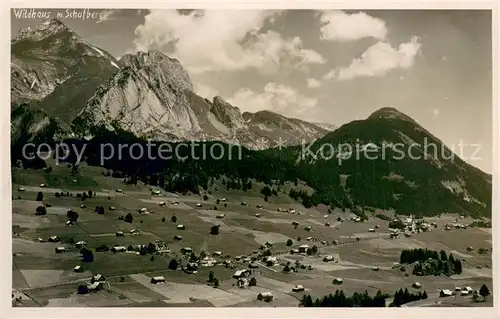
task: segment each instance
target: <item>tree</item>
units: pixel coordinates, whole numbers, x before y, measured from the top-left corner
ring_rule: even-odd
[[[216,277],[213,282],[214,287],[218,287],[219,285],[219,281]]]
[[[489,288],[485,285],[487,284],[483,284],[480,289],[479,292],[479,293],[483,298],[483,302],[486,298],[486,297],[490,295],[490,293]]]
[[[77,291],[78,294],[85,294],[89,293],[89,291],[87,285],[82,284],[78,286]]]
[[[76,212],[72,210],[70,210],[67,212],[67,216],[68,220],[75,222],[78,220],[79,214]]]
[[[215,276],[213,271],[210,271],[209,273],[209,277],[208,282],[210,283],[214,282]]]
[[[177,218],[175,215],[171,217],[171,222],[176,223],[177,222]]]
[[[42,192],[38,192],[36,199],[36,201],[43,201],[43,194]]]
[[[161,222],[165,222],[166,220],[164,216],[161,220]]]
[[[128,223],[132,223],[133,221],[133,217],[131,213],[129,213],[125,216],[124,221]]]
[[[94,256],[91,250],[85,247],[80,250],[80,254],[82,255],[82,260],[85,262],[93,262],[94,260]]]
[[[206,194],[203,196],[203,200],[206,201],[208,200],[208,196]]]
[[[424,300],[428,298],[428,296],[425,290],[424,291],[422,295],[422,299],[424,299]]]
[[[104,207],[102,206],[97,206],[95,210],[97,214],[103,215],[105,211]]]
[[[88,197],[91,198],[92,198],[93,194],[92,190],[89,190],[88,193]]]
[[[210,230],[210,234],[214,235],[218,235],[219,233],[219,225],[216,225],[212,226]]]
[[[176,259],[172,259],[169,263],[168,268],[171,270],[177,270],[177,269],[179,265],[179,264]]]
[[[288,239],[286,243],[287,246],[292,246],[293,245],[293,241],[290,239]]]
[[[457,274],[461,274],[462,272],[462,265],[460,260],[458,259],[455,260],[454,268],[454,272]]]
[[[45,215],[47,214],[47,210],[46,207],[42,206],[38,206],[36,209],[35,215]]]
[[[249,286],[256,286],[257,284],[256,278],[254,277],[252,277],[249,282]]]

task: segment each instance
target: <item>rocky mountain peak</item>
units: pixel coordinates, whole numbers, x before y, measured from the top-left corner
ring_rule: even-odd
[[[38,25],[34,28],[29,27],[21,29],[18,34],[14,39],[14,43],[15,42],[23,40],[27,40],[40,41],[49,37],[56,34],[71,30],[63,23],[57,19],[52,19],[44,22]]]
[[[171,58],[161,52],[155,51],[144,52],[140,51],[134,54],[126,54],[120,59],[120,63],[122,66],[131,68],[135,72],[151,80],[156,77],[160,82],[181,90],[193,90],[193,85],[188,73],[177,59]]]
[[[371,119],[395,119],[402,120],[410,122],[415,122],[412,118],[401,112],[395,108],[393,107],[382,107],[376,111],[371,114],[368,118]]]

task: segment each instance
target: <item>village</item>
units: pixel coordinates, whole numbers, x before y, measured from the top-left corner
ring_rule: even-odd
[[[351,294],[356,292],[374,294],[378,291],[389,294],[385,304],[389,307],[397,290],[407,289],[416,294],[425,292],[426,299],[409,302],[405,306],[473,305],[478,302],[490,303],[493,296],[481,292],[483,284],[492,289],[491,228],[472,226],[479,221],[467,216],[454,214],[425,218],[414,216],[400,217],[390,212],[376,211],[362,218],[348,211],[330,210],[320,207],[307,209],[284,195],[266,202],[259,193],[260,184],[254,183],[255,190],[244,193],[234,191],[188,195],[174,194],[146,185],[125,185],[117,179],[100,177],[96,179],[101,186],[85,189],[79,186],[53,187],[47,183],[13,185],[13,304],[17,306],[212,306],[297,307],[306,295],[321,298],[338,290]],[[420,250],[441,252],[460,263],[460,271],[428,275],[418,272],[413,268],[427,265],[425,260],[402,264],[400,258],[402,250]]]

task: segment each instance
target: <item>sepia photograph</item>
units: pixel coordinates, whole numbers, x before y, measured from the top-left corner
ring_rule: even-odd
[[[156,9],[10,8],[10,168],[12,260],[12,307],[210,307],[321,308],[494,307],[494,284],[493,222],[494,217],[493,183],[494,159],[493,10],[353,9]]]

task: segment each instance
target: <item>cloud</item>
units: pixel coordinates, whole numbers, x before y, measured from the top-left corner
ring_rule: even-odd
[[[378,42],[363,52],[359,58],[354,58],[348,67],[338,69],[337,74],[337,80],[347,80],[359,77],[367,77],[382,76],[394,69],[407,69],[413,66],[416,57],[421,51],[421,46],[420,39],[414,35],[409,42],[402,43],[396,48],[391,47],[391,45],[386,42]]]
[[[205,98],[211,99],[219,94],[219,93],[217,90],[210,86],[203,84],[199,84],[195,83],[194,86],[194,92],[199,95]]]
[[[292,88],[288,86],[271,82],[266,85],[262,93],[257,93],[249,89],[239,89],[232,97],[228,99],[228,102],[246,111],[255,112],[262,110],[270,110],[288,116],[296,116],[301,115],[317,106],[319,100],[303,96]]]
[[[309,78],[305,81],[307,81],[307,86],[310,88],[316,88],[321,86],[321,82],[313,78]]]
[[[231,71],[255,68],[263,72],[276,72],[281,66],[290,66],[302,68],[309,64],[321,64],[326,61],[318,52],[304,48],[301,40],[298,36],[287,40],[280,34],[274,31],[260,32],[264,25],[281,14],[281,11],[255,10],[237,10],[230,12],[226,10],[194,10],[182,13],[176,10],[151,10],[145,17],[145,23],[136,27],[134,44],[137,50],[144,51],[152,49],[165,51],[169,46],[173,57],[177,57],[191,73],[201,73],[211,71]]]
[[[104,9],[106,10],[102,10],[99,14],[99,20],[95,23],[100,23],[115,19],[117,14],[122,10],[116,9]]]
[[[335,11],[324,11],[320,12],[320,21],[322,25],[320,29],[320,38],[324,40],[335,41],[352,41],[370,37],[380,40],[386,39],[387,29],[385,22],[381,19],[370,16],[364,12],[352,13],[351,14],[341,11],[333,10]]]

